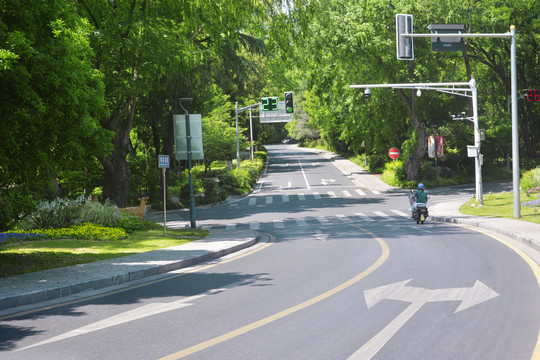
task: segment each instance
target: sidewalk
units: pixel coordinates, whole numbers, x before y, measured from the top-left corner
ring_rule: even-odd
[[[32,273],[4,278],[0,278],[0,311],[7,309],[61,298],[83,292],[99,289],[132,281],[186,267],[226,255],[254,245],[258,240],[258,233],[251,231],[238,231],[234,232],[214,230],[208,237],[190,243],[149,252],[101,261]]]
[[[466,215],[459,212],[459,207],[466,201],[456,201],[446,202],[433,205],[429,208],[430,218],[435,221],[454,223],[472,226],[489,230],[508,236],[525,244],[540,252],[540,224],[517,220],[503,218],[489,217],[479,217],[470,215]]]
[[[454,223],[472,226],[489,230],[508,236],[525,244],[540,252],[540,224],[517,220],[491,217],[479,217],[460,213],[459,208],[466,200],[459,200],[439,203],[429,207],[430,219],[436,221]],[[302,148],[317,153],[330,160],[359,187],[382,192],[388,192],[400,190],[385,183],[377,177],[369,173],[358,165],[332,152],[323,150]]]

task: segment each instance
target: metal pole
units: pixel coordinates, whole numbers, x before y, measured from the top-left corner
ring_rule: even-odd
[[[475,146],[477,149],[477,154],[475,158],[475,169],[476,191],[476,200],[479,205],[483,205],[482,177],[482,173],[481,166],[482,166],[480,156],[481,158],[481,145],[479,129],[478,122],[478,110],[477,93],[476,82],[473,77],[470,82],[470,86],[472,90],[473,114],[474,132],[474,136]]]
[[[164,221],[164,225],[163,232],[164,236],[166,236],[166,192],[167,194],[166,185],[166,168],[164,168],[162,169],[163,177],[163,194],[164,218],[163,216]]]
[[[235,110],[236,116],[236,137],[237,155],[237,168],[240,169],[240,161],[239,142],[239,133],[238,114],[238,102],[236,102],[236,112]]]
[[[188,165],[189,182],[190,200],[190,223],[192,229],[196,228],[196,224],[195,203],[193,186],[192,171],[192,157],[191,140],[190,123],[188,110],[182,106],[182,101],[192,101],[192,98],[180,98],[180,105],[185,112],[186,128],[187,147]]]
[[[519,158],[519,146],[518,123],[517,94],[517,83],[516,60],[516,33],[515,26],[510,26],[511,40],[511,86],[512,108],[512,146],[513,196],[513,214],[514,218],[520,218],[520,209],[521,205],[520,200],[520,188],[519,183],[520,179]]]
[[[253,138],[253,134],[252,115],[252,110],[250,107],[249,111],[250,127],[250,140],[251,158],[251,162],[255,161],[254,160],[254,152],[253,145],[254,147]]]

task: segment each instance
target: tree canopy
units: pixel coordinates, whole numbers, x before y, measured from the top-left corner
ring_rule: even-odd
[[[467,81],[474,77],[478,85],[480,126],[488,131],[482,150],[486,162],[498,161],[506,156],[511,144],[510,116],[507,110],[510,91],[510,42],[505,39],[467,38],[464,52],[433,52],[429,39],[414,39],[415,61],[396,60],[395,14],[402,13],[414,14],[414,32],[427,32],[428,23],[461,23],[470,33],[505,33],[514,24],[517,30],[518,88],[521,96],[525,89],[538,89],[540,53],[539,0],[444,0],[440,1],[368,0],[138,0],[122,1],[52,0],[44,2],[13,0],[0,2],[0,137],[0,198],[16,193],[46,198],[62,187],[74,193],[102,188],[104,198],[110,198],[122,207],[141,190],[158,187],[157,154],[174,154],[173,114],[181,113],[178,97],[193,97],[189,111],[203,114],[206,136],[207,162],[230,155],[235,101],[242,106],[257,103],[263,96],[281,96],[285,90],[295,93],[295,121],[287,126],[291,135],[312,139],[321,136],[332,149],[354,155],[367,149],[372,156],[385,155],[390,145],[399,148],[407,162],[407,178],[417,179],[426,155],[426,139],[432,125],[438,125],[448,151],[447,166],[467,172],[466,145],[472,142],[472,124],[450,121],[449,113],[470,112],[470,101],[448,94],[425,91],[419,98],[413,90],[372,89],[372,98],[367,102],[361,91],[348,88],[351,84]],[[540,148],[539,104],[521,99],[519,103],[520,145],[524,163],[538,161]],[[284,124],[261,124],[254,120],[255,142],[264,143],[284,137]],[[243,135],[248,138],[248,117],[239,117]]]

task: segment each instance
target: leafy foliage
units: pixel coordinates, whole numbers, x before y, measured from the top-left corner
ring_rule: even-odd
[[[86,222],[100,225],[108,227],[112,227],[117,226],[122,216],[117,206],[112,203],[107,201],[103,204],[96,202],[87,202],[80,210],[78,218],[80,222],[86,223]]]
[[[43,234],[50,238],[55,238],[59,239],[64,238],[71,238],[93,240],[106,240],[115,241],[127,238],[128,234],[124,229],[107,227],[100,225],[88,223],[81,224],[78,224],[68,228],[34,230],[33,233]]]
[[[535,189],[540,188],[540,167],[537,167],[533,169],[524,173],[521,178],[520,185],[522,191],[531,192]]]

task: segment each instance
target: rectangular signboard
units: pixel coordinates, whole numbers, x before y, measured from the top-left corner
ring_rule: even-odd
[[[202,118],[201,114],[189,114],[190,125],[192,160],[204,160],[202,130]],[[185,115],[173,115],[175,139],[175,152],[177,160],[188,160],[187,147],[186,125]]]
[[[292,121],[292,113],[287,113],[285,107],[285,101],[278,101],[278,107],[276,111],[264,111],[262,103],[260,106],[260,122],[263,123],[288,122]]]
[[[167,155],[159,155],[159,168],[169,168],[169,156]]]

